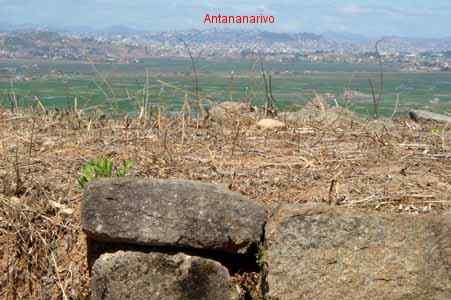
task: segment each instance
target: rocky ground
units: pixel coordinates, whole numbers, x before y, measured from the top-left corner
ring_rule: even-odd
[[[440,215],[450,208],[451,188],[451,127],[443,123],[427,122],[414,122],[407,118],[391,120],[364,120],[344,109],[312,104],[299,113],[279,114],[277,127],[257,125],[261,118],[250,112],[227,113],[208,121],[201,122],[182,115],[170,117],[155,116],[150,120],[124,118],[112,120],[73,113],[27,114],[13,114],[3,111],[0,117],[0,158],[3,163],[0,170],[0,299],[80,299],[87,298],[89,279],[85,237],[80,228],[80,207],[82,191],[77,182],[81,167],[89,160],[102,156],[109,157],[119,164],[125,160],[133,160],[134,166],[128,175],[164,179],[187,179],[222,184],[254,201],[273,207],[279,204],[306,203],[313,202],[333,206],[344,210],[357,209],[363,213],[385,212],[416,217]]]

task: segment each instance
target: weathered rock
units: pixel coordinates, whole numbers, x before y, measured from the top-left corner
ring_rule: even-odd
[[[223,186],[179,180],[151,180],[132,178],[117,178],[99,180],[88,185],[85,194],[82,212],[82,227],[90,239],[102,242],[117,242],[149,246],[166,246],[218,250],[234,253],[245,253],[253,245],[258,244],[263,234],[263,227],[266,220],[266,210],[258,204],[248,200],[242,195],[226,190]]]
[[[239,295],[238,288],[233,284],[226,268],[214,261],[182,254],[170,255],[155,253],[126,252],[121,251],[111,254],[104,254],[95,262],[92,272],[91,288],[92,292],[91,300],[113,300],[132,299],[161,300],[165,299],[176,300],[202,300],[227,300],[238,299]]]
[[[287,123],[293,123],[316,122],[320,122],[328,124],[333,124],[337,125],[337,121],[344,122],[348,122],[352,120],[356,120],[357,121],[362,120],[354,113],[345,108],[339,107],[328,107],[323,110],[312,105],[309,105],[299,111],[291,112],[283,112],[278,115],[281,120]]]
[[[268,247],[263,256],[266,268],[267,299],[426,299],[451,299],[451,215],[443,217],[415,217],[395,215],[370,214],[357,211],[311,205],[297,206],[288,205],[278,208],[266,227],[266,242]]]
[[[410,110],[409,113],[410,118],[417,122],[421,120],[426,121],[433,121],[440,122],[451,123],[451,116],[448,116],[423,110]]]
[[[213,106],[209,111],[210,118],[216,121],[223,122],[229,120],[231,120],[245,116],[250,116],[252,113],[252,109],[250,105],[246,103],[238,102],[226,101],[220,103]]]
[[[273,119],[263,119],[256,123],[257,127],[268,130],[275,129],[281,129],[286,127],[286,124],[280,121]]]

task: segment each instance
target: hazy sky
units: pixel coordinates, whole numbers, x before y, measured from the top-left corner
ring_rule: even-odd
[[[0,0],[0,21],[15,24],[35,24],[57,26],[81,26],[104,27],[115,25],[123,25],[154,31],[165,30],[212,27],[202,23],[205,14],[244,15],[260,14],[273,15],[276,19],[276,24],[264,28],[276,31],[300,31],[320,33],[326,31],[343,31],[371,36],[392,35],[432,37],[451,36],[451,0],[340,0],[202,0],[9,0]]]

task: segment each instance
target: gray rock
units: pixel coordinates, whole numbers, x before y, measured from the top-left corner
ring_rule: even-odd
[[[294,205],[285,205],[276,210],[266,228],[266,238],[267,248],[262,257],[266,271],[266,299],[444,299],[451,299],[451,215],[439,217],[417,217],[394,215],[373,214],[345,209],[311,205],[298,206]]]
[[[103,254],[95,263],[92,271],[91,288],[92,294],[90,299],[94,300],[151,299],[160,300],[166,299],[175,300],[203,300],[230,300],[239,298],[238,288],[232,283],[227,269],[220,264],[212,260],[189,256],[183,254],[171,255],[156,253],[125,252],[120,251],[112,254]]]
[[[410,118],[416,122],[419,122],[420,120],[427,121],[434,121],[438,122],[451,123],[451,116],[444,115],[427,111],[423,110],[410,110],[409,113]]]
[[[249,104],[240,102],[225,101],[217,104],[210,108],[209,113],[211,119],[215,121],[222,122],[229,120],[233,120],[237,118],[241,118],[246,116],[250,118],[253,114],[252,108]]]
[[[82,210],[82,227],[90,239],[101,242],[117,242],[149,246],[164,246],[219,250],[231,253],[245,253],[253,245],[259,243],[263,234],[263,227],[266,220],[266,211],[262,206],[248,200],[243,196],[217,185],[178,180],[151,180],[132,178],[117,178],[96,181],[88,185],[85,194]]]
[[[313,107],[311,105],[306,107],[301,110],[293,112],[283,112],[278,115],[279,119],[284,122],[298,124],[302,123],[319,122],[323,123],[332,124],[338,122],[349,122],[352,120],[358,121],[361,120],[356,114],[344,108],[340,107],[326,108],[328,109],[323,110]]]
[[[262,119],[256,124],[259,128],[267,130],[280,129],[285,128],[286,126],[286,124],[278,120],[272,119]]]

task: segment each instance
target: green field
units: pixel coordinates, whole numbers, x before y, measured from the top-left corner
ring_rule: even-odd
[[[148,98],[152,104],[162,105],[169,110],[179,109],[186,93],[192,91],[192,77],[190,71],[190,61],[181,59],[151,59],[135,64],[104,64],[92,65],[78,62],[54,62],[15,60],[0,61],[0,104],[6,107],[10,107],[9,95],[14,92],[18,97],[20,105],[26,106],[35,105],[34,96],[38,96],[47,109],[73,107],[76,98],[78,107],[88,109],[97,108],[133,113],[145,97],[146,69],[148,73]],[[343,93],[347,88],[370,96],[368,79],[372,79],[377,89],[379,76],[377,65],[358,65],[339,63],[325,63],[317,64],[305,62],[287,63],[274,63],[266,62],[265,69],[273,74],[273,93],[280,109],[295,109],[311,99],[316,94],[331,93],[336,95],[339,103],[344,105]],[[419,107],[442,112],[451,110],[451,73],[440,72],[432,73],[412,73],[402,72],[395,66],[384,66],[384,96],[380,108],[382,115],[391,115],[396,101],[396,94],[400,95],[400,111]],[[261,104],[264,100],[264,86],[254,62],[249,60],[211,61],[204,60],[198,62],[199,72],[199,83],[201,94],[211,96],[219,101],[244,99],[247,95],[251,96],[254,104]],[[371,113],[371,98],[365,97],[361,99],[353,99],[348,104],[352,109],[366,115]],[[172,85],[177,88],[165,86],[161,81]],[[22,79],[26,77],[28,81]]]

